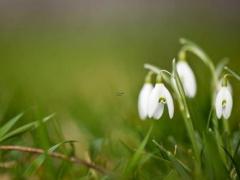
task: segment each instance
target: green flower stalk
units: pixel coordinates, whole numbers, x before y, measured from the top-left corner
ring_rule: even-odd
[[[212,78],[211,86],[212,94],[212,99],[210,115],[211,113],[211,112],[214,108],[216,96],[216,92],[218,81],[218,74],[215,72],[217,72],[212,60],[210,58],[199,46],[192,42],[183,38],[179,40],[181,41],[180,42],[183,46],[180,51],[179,54],[179,58],[186,58],[186,53],[189,52],[193,53],[194,54],[209,68]],[[212,122],[213,122],[215,138],[217,143],[219,153],[222,159],[226,166],[227,166],[227,163],[225,154],[222,148],[223,144],[223,141],[219,131],[219,127],[217,119],[215,114],[215,112],[213,117],[212,115]]]
[[[226,150],[232,153],[232,147],[229,140],[230,131],[227,119],[229,119],[232,111],[233,105],[232,88],[227,77],[232,76],[240,81],[240,76],[225,65],[229,62],[226,58],[219,63],[216,67],[213,62],[205,52],[196,44],[186,39],[180,39],[180,43],[183,45],[179,52],[178,57],[179,58],[177,62],[173,58],[172,65],[172,73],[166,70],[162,70],[155,66],[150,64],[145,64],[143,68],[149,70],[145,83],[145,84],[140,92],[139,99],[140,108],[139,109],[141,119],[151,118],[160,119],[162,116],[165,106],[167,107],[170,119],[173,117],[174,111],[174,105],[172,95],[165,85],[165,82],[169,84],[176,95],[180,111],[183,118],[186,130],[189,138],[191,142],[195,160],[195,174],[200,174],[202,165],[201,158],[202,147],[205,145],[199,143],[200,137],[197,136],[187,102],[187,98],[191,98],[195,97],[197,90],[197,85],[195,75],[191,68],[187,62],[187,52],[190,52],[196,55],[209,69],[212,77],[211,86],[212,97],[211,108],[207,124],[207,132],[210,128],[210,121],[213,126],[213,140],[216,142],[217,146],[216,152],[219,152],[220,163],[224,163],[225,167],[229,167]],[[223,134],[220,133],[219,126],[219,122],[222,123],[225,135],[227,135],[223,142]],[[152,78],[153,73],[157,75],[155,83],[153,86]],[[208,134],[204,130],[203,135],[203,142],[205,142]],[[218,121],[218,119],[223,119],[222,121]],[[223,73],[225,70],[227,73]]]
[[[161,74],[164,80],[165,79],[171,85],[177,95],[178,99],[179,106],[182,114],[187,131],[189,138],[192,144],[194,153],[195,154],[196,164],[196,168],[198,172],[199,170],[201,165],[200,164],[200,148],[197,143],[197,139],[195,135],[195,131],[193,125],[191,117],[184,92],[184,90],[179,77],[178,73],[177,73],[175,60],[173,60],[173,73],[171,73],[165,70],[162,70],[158,68],[155,66],[149,64],[145,64],[145,68],[157,74]]]

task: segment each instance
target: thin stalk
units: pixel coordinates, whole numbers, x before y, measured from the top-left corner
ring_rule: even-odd
[[[169,79],[169,77],[173,76],[172,75],[169,71],[161,69],[153,65],[149,64],[144,64],[144,68],[151,71],[152,72],[156,74],[160,74],[166,82],[170,84],[171,82]]]
[[[178,74],[176,70],[175,60],[173,60],[173,64],[174,80],[175,78],[177,88],[174,89],[178,91],[176,94],[178,94],[179,103],[180,107],[184,107],[185,108],[180,108],[184,121],[188,134],[189,137],[193,147],[193,149],[197,163],[196,162],[196,167],[199,172],[200,168],[200,151],[199,147],[197,143],[197,139],[196,138],[191,116],[189,110],[182,85]]]
[[[211,59],[198,45],[193,42],[190,41],[186,39],[182,38],[181,40],[180,38],[180,43],[183,44],[183,45],[180,51],[179,52],[179,57],[186,58],[186,53],[187,51],[191,52],[196,55],[199,59],[203,61],[203,62],[209,69],[211,73],[213,79],[212,80],[212,90],[215,91],[215,87],[217,83],[217,79],[216,74],[215,67],[212,60]],[[213,99],[214,101],[214,97],[213,95]]]
[[[212,77],[211,87],[212,91],[212,98],[211,109],[213,109],[214,109],[214,105],[216,93],[216,86],[218,82],[218,79],[215,66],[214,65],[212,60],[211,59],[199,46],[192,42],[188,40],[184,39],[180,39],[180,41],[183,45],[183,46],[179,53],[179,57],[185,58],[186,54],[187,51],[191,52],[196,55],[199,59],[203,61],[203,62],[209,69],[211,73]],[[227,162],[226,160],[225,153],[222,148],[223,142],[222,144],[223,141],[219,131],[218,123],[216,117],[214,115],[212,120],[214,125],[214,130],[216,142],[217,142],[218,150],[222,159],[226,166],[227,166]],[[227,70],[229,69],[224,68]],[[211,110],[210,109],[210,114],[211,112]]]
[[[225,141],[228,151],[233,154],[233,151],[230,141],[229,142],[230,130],[228,120],[224,119],[223,120],[223,126],[225,138],[226,138]]]
[[[240,81],[240,75],[239,75],[235,72],[226,66],[223,68],[230,73],[231,73],[233,77],[234,77],[238,80]]]
[[[227,167],[227,159],[225,155],[225,152],[223,148],[224,146],[222,138],[220,132],[218,131],[219,127],[218,122],[218,118],[217,120],[215,113],[213,116],[212,122],[213,120],[214,132],[216,141],[218,148],[219,153],[222,160]]]
[[[199,172],[200,168],[200,150],[197,144],[197,140],[195,135],[194,128],[192,122],[192,121],[188,107],[184,93],[183,88],[181,84],[180,79],[176,71],[176,68],[175,61],[174,59],[173,64],[174,74],[169,73],[171,76],[172,77],[175,79],[177,87],[176,87],[171,84],[172,85],[174,90],[175,90],[178,97],[178,101],[180,108],[188,134],[189,137],[192,144],[195,157],[197,161],[196,167]],[[149,64],[145,64],[144,67],[149,70],[153,71],[153,72],[158,74],[162,72],[162,70],[155,66]],[[168,81],[171,82],[171,80]]]
[[[157,74],[165,73],[169,75],[169,76],[173,76],[172,75],[169,71],[157,68],[157,67],[150,64],[144,64],[144,68],[149,70]]]
[[[77,164],[85,166],[91,169],[93,169],[103,174],[106,174],[106,170],[96,165],[86,161],[82,159],[80,159],[76,157],[69,157],[63,154],[56,152],[48,152],[47,154],[52,157],[55,158],[64,160]],[[16,151],[28,153],[35,154],[43,154],[47,152],[42,149],[29,147],[20,146],[8,145],[2,145],[1,147],[0,145],[0,150],[11,151]]]

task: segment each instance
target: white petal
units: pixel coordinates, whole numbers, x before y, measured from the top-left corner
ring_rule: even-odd
[[[164,85],[161,83],[157,83],[159,84],[156,84],[151,93],[149,98],[148,109],[148,114],[149,118],[152,118],[154,115],[157,109],[159,104],[160,104],[159,101],[159,100],[162,95],[163,98]]]
[[[157,109],[156,109],[154,114],[153,117],[155,119],[160,119],[163,113],[164,109],[164,104],[160,103],[159,102]]]
[[[142,120],[145,119],[146,119],[148,110],[148,103],[149,97],[152,91],[153,87],[153,85],[149,83],[145,83],[140,92],[138,99],[138,107],[139,115]]]
[[[215,102],[215,108],[217,117],[219,120],[222,116],[223,112],[222,106],[223,98],[223,92],[221,88],[217,94]]]
[[[170,119],[172,119],[174,114],[174,106],[173,99],[170,93],[166,87],[164,85],[164,96],[166,100],[167,108],[168,106],[168,111]]]
[[[197,88],[195,76],[192,70],[188,64],[187,62],[183,61],[178,61],[177,66],[176,64],[177,71],[181,80],[182,84],[184,89],[185,95],[191,98],[195,96],[196,94]]]
[[[223,96],[224,96],[225,101],[226,99],[226,104],[224,109],[223,107],[223,115],[224,119],[228,119],[230,117],[232,110],[233,103],[232,96],[227,87],[225,87]]]
[[[233,104],[232,95],[229,90],[228,87],[222,87],[217,94],[216,99],[215,106],[216,110],[216,114],[219,119],[223,116],[226,120],[227,119],[230,117],[232,109]],[[223,105],[223,101],[224,102],[226,103],[224,107]]]

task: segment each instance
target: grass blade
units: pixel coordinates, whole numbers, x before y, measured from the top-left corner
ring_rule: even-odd
[[[25,113],[20,113],[20,114],[11,119],[0,128],[0,137],[3,137],[7,132],[8,134],[8,132],[16,123],[23,115]]]
[[[64,141],[55,145],[48,149],[45,153],[40,155],[34,159],[32,163],[29,165],[24,174],[26,175],[24,176],[30,176],[36,172],[45,161],[47,157],[48,153],[52,153],[53,152],[62,145],[66,143],[73,143],[78,141],[70,140],[66,140],[68,141]]]
[[[182,179],[191,179],[188,173],[192,172],[191,171],[191,169],[181,161],[176,158],[170,151],[168,151],[156,141],[154,139],[153,142],[165,155],[166,153],[166,155],[172,163],[172,164],[175,168],[175,169],[179,174],[180,175],[184,178]]]
[[[229,158],[231,160],[232,164],[234,167],[236,171],[238,178],[239,180],[240,178],[240,170],[238,164],[234,159],[234,158],[230,153],[225,147],[222,147],[224,150],[226,154]]]
[[[0,138],[0,142],[1,142],[9,138],[23,133],[29,130],[36,128],[40,125],[39,122],[40,121],[36,121],[29,123],[18,128],[12,131]],[[48,116],[43,119],[42,122],[44,123],[51,119],[54,115],[55,114],[52,114]]]
[[[138,163],[141,158],[142,152],[143,152],[146,145],[148,141],[153,128],[153,126],[151,126],[148,131],[148,132],[138,148],[129,162],[127,166],[126,171],[127,173],[131,172],[134,168],[135,169]]]

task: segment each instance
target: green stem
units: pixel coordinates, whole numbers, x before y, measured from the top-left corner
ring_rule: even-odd
[[[236,79],[240,81],[240,75],[239,75],[235,72],[226,66],[223,68],[230,73],[231,73],[232,76],[236,78]]]
[[[200,47],[196,44],[195,43],[183,38],[181,38],[180,41],[181,45],[182,43],[183,45],[179,53],[179,56],[184,56],[181,54],[186,54],[187,51],[191,52],[196,55],[199,59],[203,61],[204,64],[208,67],[209,67],[210,71],[212,75],[212,90],[216,91],[215,90],[215,87],[217,83],[217,79],[216,74],[215,67],[212,60],[210,58]],[[214,95],[213,98],[214,100]]]
[[[214,109],[214,105],[216,93],[216,86],[218,82],[218,79],[214,64],[213,65],[213,61],[210,58],[199,46],[192,42],[188,40],[184,39],[180,39],[181,44],[183,44],[183,46],[181,50],[180,51],[179,55],[185,54],[187,51],[191,52],[196,55],[199,59],[203,61],[204,64],[208,67],[209,67],[212,77],[211,88],[212,86],[212,102],[211,109]],[[216,116],[213,116],[213,119],[212,119],[214,127],[215,136],[219,152],[222,159],[226,166],[227,161],[226,160],[225,153],[222,148],[223,144],[222,138],[219,132],[218,122],[217,121]],[[210,112],[211,114],[211,111]]]
[[[233,151],[230,141],[229,142],[230,130],[228,121],[229,120],[223,119],[223,124],[224,134],[226,146],[228,150],[232,155],[233,153]]]
[[[214,132],[216,141],[218,148],[219,153],[221,158],[225,165],[227,165],[227,161],[223,147],[224,147],[223,141],[221,136],[219,132],[218,119],[217,120],[215,113],[213,116],[212,122],[213,120]]]
[[[197,143],[197,139],[196,138],[191,116],[189,110],[182,85],[178,74],[176,70],[176,67],[175,60],[173,60],[173,73],[174,73],[173,77],[176,83],[177,88],[176,86],[175,90],[177,91],[176,94],[178,95],[180,110],[182,114],[184,121],[188,134],[189,137],[192,144],[196,160],[196,167],[197,171],[199,171],[201,166],[200,161],[200,149]]]
[[[170,79],[172,75],[169,71],[161,69],[153,65],[149,64],[144,64],[144,68],[151,71],[152,72],[158,75],[162,75],[161,76],[166,82],[170,84],[172,82],[168,79]]]

